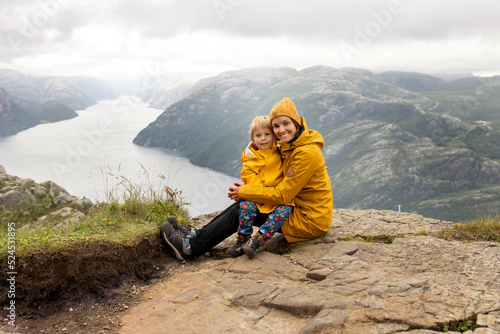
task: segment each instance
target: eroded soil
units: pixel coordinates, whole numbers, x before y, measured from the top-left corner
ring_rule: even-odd
[[[131,307],[139,302],[141,294],[148,290],[149,286],[160,280],[185,271],[196,270],[201,259],[182,263],[172,258],[162,246],[158,236],[149,236],[135,245],[117,246],[106,244],[87,244],[76,248],[70,252],[58,254],[39,253],[23,259],[19,266],[16,278],[16,312],[15,327],[8,324],[6,307],[3,308],[3,320],[0,326],[0,333],[118,333],[121,325],[120,319]],[[2,305],[7,305],[7,287],[4,280],[1,287]]]

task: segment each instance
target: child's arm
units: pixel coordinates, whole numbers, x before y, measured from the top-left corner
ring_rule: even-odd
[[[244,163],[241,171],[240,176],[244,184],[260,184],[260,179],[258,173],[258,171],[253,170],[249,165]]]

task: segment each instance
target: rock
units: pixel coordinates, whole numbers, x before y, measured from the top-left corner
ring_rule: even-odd
[[[34,186],[30,188],[30,192],[32,193],[35,198],[42,198],[46,196],[47,195],[46,190],[43,186],[37,185]]]
[[[51,197],[56,197],[60,195],[61,194],[65,194],[69,195],[69,193],[62,187],[51,181],[46,181],[39,184],[47,188]]]
[[[29,228],[34,229],[40,228],[47,225],[49,223],[53,226],[57,228],[67,227],[69,225],[77,221],[86,215],[77,210],[70,207],[64,207],[54,211],[37,219],[35,223],[31,224]]]
[[[347,313],[343,311],[334,310],[330,309],[326,309],[321,311],[315,316],[313,320],[300,330],[299,334],[307,334],[318,333],[333,326],[341,326],[347,317]]]
[[[0,164],[0,174],[7,174],[4,166]]]
[[[17,209],[20,203],[25,202],[31,202],[35,201],[35,197],[29,192],[24,191],[21,187],[10,190],[0,196],[0,206],[7,210],[12,210]]]
[[[87,198],[82,198],[84,199],[78,199],[74,202],[78,205],[89,208],[93,206],[93,204],[91,200]]]
[[[31,179],[25,179],[1,173],[0,174],[0,181],[3,187],[0,190],[0,209],[5,210],[17,210],[23,202],[33,205],[43,206],[45,211],[51,201],[55,206],[52,212],[40,218],[34,224],[40,226],[46,224],[47,220],[53,220],[52,223],[56,223],[57,227],[65,226],[80,219],[84,214],[78,210],[67,207],[60,208],[61,206],[74,204],[78,207],[90,208],[93,204],[90,200],[85,198],[79,199],[71,195],[62,187],[51,181],[47,181],[39,184]],[[19,228],[30,228],[27,225]]]
[[[446,241],[435,237],[431,234],[450,224],[407,213],[370,210],[357,211],[337,209],[332,227],[328,233],[319,238],[303,243],[285,245],[281,237],[278,243],[286,246],[287,252],[261,251],[251,260],[246,256],[222,259],[204,258],[198,270],[168,277],[153,286],[145,293],[144,300],[154,297],[150,302],[136,305],[123,318],[122,333],[152,332],[167,328],[173,332],[193,332],[216,333],[226,332],[297,333],[373,333],[378,334],[401,333],[427,334],[442,333],[445,325],[453,334],[453,326],[460,321],[477,318],[477,328],[470,333],[500,333],[500,243]],[[398,234],[391,242],[370,242],[354,240],[355,235],[365,238]],[[219,245],[213,253],[221,254],[234,240]]]
[[[77,200],[77,198],[68,194],[63,193],[60,195],[56,196],[53,200],[56,205],[62,204],[66,204]]]

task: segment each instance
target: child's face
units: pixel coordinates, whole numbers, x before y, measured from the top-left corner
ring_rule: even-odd
[[[294,138],[298,131],[295,125],[292,121],[288,116],[278,116],[272,120],[272,125],[274,133],[278,139],[284,143],[288,143]]]
[[[257,149],[266,149],[271,148],[275,139],[274,135],[270,128],[266,127],[257,127],[254,132],[252,140],[254,144],[259,148]]]

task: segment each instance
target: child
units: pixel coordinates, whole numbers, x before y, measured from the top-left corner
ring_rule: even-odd
[[[243,166],[240,175],[244,184],[262,185],[269,187],[276,186],[283,178],[283,173],[280,154],[277,152],[276,141],[276,137],[270,125],[268,116],[256,116],[253,121],[250,128],[250,132],[251,142],[242,154],[241,159]],[[242,255],[244,251],[249,258],[253,258],[255,254],[264,243],[273,236],[288,218],[292,209],[292,205],[279,205],[255,203],[250,201],[243,201],[239,203],[238,217],[239,215],[239,224],[236,244],[227,250],[227,253],[233,256],[237,256]],[[251,236],[253,229],[253,224],[258,214],[263,214],[267,215],[267,219],[253,238]]]

